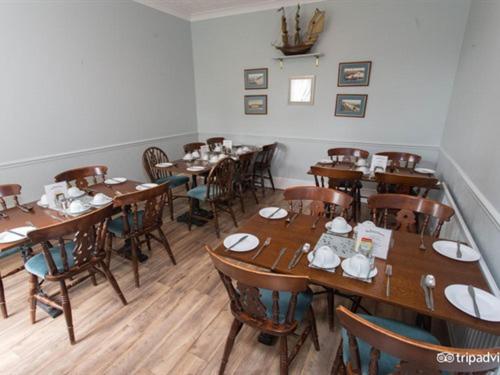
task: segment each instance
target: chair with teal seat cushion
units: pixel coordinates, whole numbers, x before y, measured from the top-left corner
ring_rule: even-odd
[[[357,314],[362,318],[381,327],[408,338],[431,344],[439,345],[441,343],[430,333],[422,329],[393,320],[375,316],[371,316],[363,314]],[[398,363],[401,360],[381,351],[378,363],[379,365],[379,370],[378,374],[391,374]],[[363,375],[368,374],[368,368],[370,360],[370,353],[371,347],[365,342],[358,338],[357,340],[360,357],[362,373]],[[345,363],[349,362],[349,343],[347,333],[347,331],[342,327],[343,351],[343,355]]]
[[[313,293],[309,291],[298,293],[297,302],[294,315],[294,319],[300,322],[304,317],[310,306],[313,298]],[[286,318],[286,314],[288,310],[289,303],[292,295],[290,292],[279,292],[279,322],[284,323]],[[273,309],[272,290],[266,289],[260,289],[261,297],[261,301],[266,307],[266,313],[269,319],[273,319]]]
[[[181,175],[172,175],[170,176],[162,177],[153,181],[158,184],[168,182],[171,188],[175,188],[179,186],[187,184],[189,181],[189,177]]]
[[[49,270],[43,253],[38,253],[32,257],[25,263],[25,267],[26,271],[43,279],[49,272]],[[60,272],[64,272],[64,267],[59,246],[50,249],[50,252],[58,271]],[[71,268],[74,264],[74,258],[73,254],[74,244],[73,242],[69,242],[65,244],[65,249],[68,265]]]
[[[14,254],[19,253],[22,251],[22,247],[15,247],[8,249],[1,252],[0,253],[0,259],[3,259],[9,256]]]
[[[123,216],[119,216],[111,220],[108,224],[108,231],[112,233],[118,237],[123,237],[125,231],[123,219]],[[137,213],[137,219],[139,227],[139,228],[142,227],[142,220],[144,213],[144,211],[140,210]],[[131,227],[134,221],[132,212],[128,212],[128,219],[129,227]]]
[[[187,192],[188,197],[202,201],[205,201],[207,198],[207,185],[201,185],[191,189]],[[222,191],[216,186],[213,185],[210,187],[211,191],[210,195],[208,199],[215,199],[217,196],[219,191]]]

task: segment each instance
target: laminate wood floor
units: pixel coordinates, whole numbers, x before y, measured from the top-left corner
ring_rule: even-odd
[[[89,280],[70,290],[77,345],[70,346],[63,316],[53,319],[38,308],[36,325],[30,325],[27,299],[28,291],[28,277],[24,271],[4,280],[9,317],[0,321],[0,374],[217,374],[226,338],[232,321],[226,293],[203,247],[206,243],[214,247],[221,241],[216,238],[213,224],[209,223],[203,227],[194,227],[190,233],[185,225],[165,219],[164,229],[178,263],[173,266],[164,250],[154,243],[150,259],[140,266],[141,288],[135,288],[130,262],[114,255],[112,259],[112,270],[129,303],[125,308],[104,279],[98,275],[98,286],[93,286]],[[238,336],[226,370],[226,374],[279,374],[278,346],[265,346],[257,342],[258,332],[245,326]],[[290,368],[290,374],[329,374],[339,339],[338,326],[333,333],[329,331],[326,316],[326,296],[320,295],[314,302],[322,351],[316,352],[309,338]],[[234,207],[241,224],[261,207],[279,204],[286,208],[281,191],[269,191],[264,199],[259,193],[260,204],[256,205],[250,197],[246,198],[247,211],[244,215],[235,201]],[[222,237],[236,230],[227,214],[221,214]],[[175,201],[177,215],[187,209],[187,201],[180,199]],[[0,263],[3,272],[18,261],[15,256]],[[386,313],[401,317],[404,313],[385,307]],[[336,296],[336,303],[346,302]]]

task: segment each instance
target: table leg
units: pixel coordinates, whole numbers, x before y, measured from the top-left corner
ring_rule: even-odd
[[[194,215],[204,217],[208,219],[213,219],[213,213],[200,207],[200,201],[194,198],[193,203],[193,211]],[[177,222],[189,223],[190,219],[192,224],[198,226],[204,226],[207,222],[203,220],[194,218],[190,218],[189,211],[177,217]],[[192,179],[192,186],[195,187],[197,186],[197,176],[193,174]]]

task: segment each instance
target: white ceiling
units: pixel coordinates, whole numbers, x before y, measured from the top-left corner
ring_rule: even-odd
[[[142,4],[187,20],[194,21],[231,15],[252,12],[269,9],[276,9],[282,6],[294,6],[299,2],[302,4],[323,1],[325,0],[133,0]]]

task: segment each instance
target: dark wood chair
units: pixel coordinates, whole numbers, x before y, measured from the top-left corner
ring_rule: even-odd
[[[143,243],[147,244],[149,250],[151,251],[151,239],[157,240],[163,246],[174,265],[177,264],[168,241],[162,229],[163,219],[163,211],[167,199],[169,187],[164,183],[156,187],[145,190],[117,196],[114,199],[114,205],[121,207],[121,215],[109,222],[108,229],[110,235],[108,239],[107,251],[108,255],[108,264],[113,247],[112,244],[113,237],[118,237],[130,241],[131,253],[131,257],[136,288],[140,286],[139,275],[139,265],[137,253]],[[153,233],[156,231],[158,236]]]
[[[96,184],[105,180],[108,169],[106,166],[98,165],[96,166],[89,166],[68,170],[60,173],[54,177],[55,182],[67,181],[69,185],[73,185],[81,189],[86,189],[89,185],[89,179],[92,184]]]
[[[6,210],[12,206],[19,206],[19,202],[18,197],[21,193],[22,185],[14,184],[5,184],[0,186],[0,207],[2,211]],[[26,250],[26,256],[32,253],[31,247],[27,246],[23,247],[21,246],[17,246],[0,252],[0,260],[4,259],[12,255],[21,253]],[[7,318],[8,316],[1,271],[0,273],[0,308],[3,318]],[[9,271],[2,276],[4,278],[11,276],[24,269],[23,265]],[[4,213],[0,212],[0,219],[1,221]]]
[[[255,164],[254,172],[255,176],[255,183],[261,187],[263,196],[265,196],[265,180],[267,179],[270,181],[273,191],[275,191],[275,187],[271,171],[271,164],[278,144],[276,141],[275,143],[264,145],[262,149],[258,154]]]
[[[68,287],[74,286],[80,279],[68,286],[65,280],[74,280],[75,277],[83,272],[88,272],[96,286],[95,273],[102,274],[109,282],[123,304],[128,304],[109,268],[105,263],[105,251],[104,247],[108,220],[112,213],[113,208],[111,205],[69,221],[33,231],[27,234],[32,243],[38,243],[42,245],[43,252],[33,256],[25,264],[25,269],[30,273],[30,287],[29,291],[30,313],[32,323],[36,323],[36,306],[39,301],[64,312],[69,336],[71,344],[75,344],[75,338],[72,317],[72,312],[68,292]],[[57,282],[60,286],[60,302],[40,292],[39,277],[42,281]],[[73,235],[72,241],[68,243],[64,238],[69,235]],[[49,247],[49,241],[57,242],[59,246]]]
[[[224,137],[211,137],[213,138],[208,138],[206,141],[207,145],[209,146],[210,150],[213,150],[216,144],[222,144],[225,139]]]
[[[377,172],[375,175],[377,184],[377,191],[380,193],[392,193],[405,194],[423,197],[426,198],[430,190],[436,188],[439,181],[437,178],[426,177],[415,175],[404,175],[398,174]]]
[[[358,221],[357,220],[360,214],[361,202],[361,180],[363,172],[350,169],[339,169],[317,166],[312,166],[311,171],[314,176],[316,185],[322,187],[328,186],[330,188],[342,191],[353,197],[351,215],[348,220]],[[327,184],[325,183],[325,179],[327,179]]]
[[[303,213],[304,201],[311,201],[309,208],[309,215],[322,216],[332,219],[337,216],[341,216],[347,219],[348,211],[353,201],[353,197],[346,193],[337,190],[321,187],[307,186],[289,187],[284,192],[284,199],[289,201],[290,211],[294,212]],[[327,294],[329,327],[333,332],[334,324],[334,297],[335,291],[329,288],[325,288]]]
[[[223,374],[235,341],[236,337],[244,324],[270,335],[279,337],[280,343],[280,375],[288,374],[289,366],[299,351],[306,338],[310,333],[316,351],[320,350],[314,313],[311,303],[313,298],[312,293],[308,287],[308,279],[304,277],[292,276],[261,272],[236,265],[214,253],[210,247],[206,246],[207,250],[228,294],[230,301],[230,308],[234,318],[227,340],[221,365],[218,374]],[[294,349],[289,353],[287,337],[293,334],[301,322],[307,323]]]
[[[249,152],[239,156],[238,162],[236,163],[235,178],[235,195],[239,198],[241,206],[242,212],[245,213],[244,198],[244,193],[246,190],[250,190],[255,200],[256,204],[259,203],[257,198],[256,189],[254,181],[254,169],[255,161],[257,157],[257,152]]]
[[[185,153],[190,153],[194,151],[199,150],[201,147],[206,145],[205,143],[201,142],[194,142],[192,143],[184,144],[183,149]]]
[[[234,196],[234,185],[235,161],[228,157],[221,160],[213,167],[208,176],[206,185],[200,185],[188,191],[187,195],[190,199],[190,218],[194,218],[206,221],[211,220],[203,216],[195,215],[193,201],[195,198],[201,202],[207,202],[211,207],[214,217],[214,221],[217,237],[220,237],[220,230],[218,216],[219,209],[230,214],[236,227],[238,226],[232,207],[232,200]],[[189,220],[189,230],[191,230],[191,220]]]
[[[144,168],[151,182],[161,184],[166,182],[169,186],[168,195],[168,202],[171,220],[174,220],[174,212],[173,201],[178,198],[186,198],[185,195],[175,194],[171,190],[183,185],[186,187],[186,191],[189,190],[189,176],[175,175],[167,169],[155,167],[157,164],[169,162],[169,159],[167,155],[162,149],[155,147],[150,147],[144,151],[142,159]]]
[[[454,374],[484,374],[499,367],[497,361],[478,361],[470,364],[466,360],[456,360],[466,355],[483,357],[487,355],[500,353],[500,348],[477,349],[469,348],[456,348],[442,346],[437,339],[428,332],[399,322],[374,316],[355,314],[341,306],[337,308],[337,317],[343,327],[341,335],[341,341],[330,375],[365,374],[369,375],[386,374],[441,374],[445,373]]]
[[[438,238],[440,233],[441,228],[445,221],[449,221],[454,214],[453,208],[438,202],[429,199],[402,194],[376,194],[368,198],[368,207],[371,211],[372,221],[378,225],[396,230],[415,233],[423,233],[426,231],[430,232],[434,237]],[[429,225],[431,216],[438,221],[434,230],[430,230]],[[425,217],[421,225],[421,228],[417,228],[417,215],[421,214]]]
[[[353,148],[332,148],[327,151],[329,157],[336,161],[347,161],[346,159],[357,161],[359,159],[367,159],[369,156],[369,152],[361,149]]]
[[[388,165],[391,169],[402,168],[410,168],[414,169],[421,160],[421,156],[416,154],[400,152],[380,152],[375,155],[380,155],[388,157]]]

